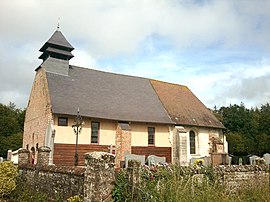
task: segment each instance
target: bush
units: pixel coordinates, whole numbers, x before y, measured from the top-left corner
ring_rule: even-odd
[[[16,178],[18,174],[17,169],[13,164],[12,162],[8,161],[4,162],[1,162],[0,165],[0,197],[7,196],[16,188]]]

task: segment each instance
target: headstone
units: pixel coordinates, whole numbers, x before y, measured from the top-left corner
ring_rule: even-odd
[[[230,155],[228,158],[229,160],[228,165],[231,165],[232,163],[232,157]]]
[[[3,157],[0,157],[0,162],[3,162]]]
[[[240,157],[239,160],[239,165],[243,165],[242,157]]]
[[[8,150],[7,155],[7,160],[10,161],[11,161],[12,157],[12,150]]]
[[[145,164],[145,155],[137,155],[133,154],[129,154],[125,156],[125,166],[127,169],[128,165],[128,161],[131,160],[135,160],[140,162],[143,167]]]
[[[148,166],[159,164],[163,164],[163,166],[166,162],[166,158],[165,157],[161,157],[153,155],[151,155],[147,157]]]
[[[252,165],[256,165],[256,160],[257,160],[261,157],[255,156],[257,155],[253,155],[249,157],[250,159],[250,164]]]
[[[268,153],[267,153],[263,155],[264,161],[265,159],[265,164],[268,165],[270,165],[270,154]]]
[[[206,156],[202,158],[203,160],[203,166],[207,167],[210,166],[211,166],[211,157],[210,156]]]

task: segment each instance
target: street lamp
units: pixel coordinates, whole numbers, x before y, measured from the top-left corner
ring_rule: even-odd
[[[76,136],[76,146],[75,151],[74,162],[74,166],[77,166],[78,164],[78,135],[81,133],[83,122],[82,118],[79,113],[79,109],[78,107],[77,114],[77,115],[74,120],[74,124],[72,126],[74,133]]]

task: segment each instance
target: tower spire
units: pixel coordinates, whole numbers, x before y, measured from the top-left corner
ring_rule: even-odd
[[[59,31],[60,27],[60,17],[58,17],[58,18],[57,31]]]

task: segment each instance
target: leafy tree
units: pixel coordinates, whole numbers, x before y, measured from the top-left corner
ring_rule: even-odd
[[[22,138],[24,122],[25,111],[15,107],[17,106],[13,103],[9,103],[9,105],[5,105],[0,103],[0,156],[6,158],[8,149],[14,150],[19,149],[22,145]]]
[[[223,132],[226,134],[229,145],[229,152],[232,154],[239,155],[254,154],[261,155],[265,153],[270,151],[270,107],[269,103],[262,105],[260,109],[256,108],[247,109],[242,102],[240,105],[231,105],[227,107],[222,107],[218,110],[215,106],[214,113],[216,116],[223,124],[227,129]]]

